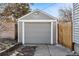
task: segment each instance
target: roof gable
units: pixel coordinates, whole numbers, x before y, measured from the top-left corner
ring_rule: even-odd
[[[35,10],[31,12],[30,13],[25,15],[18,19],[21,20],[39,20],[37,19],[41,20],[39,19],[43,20],[47,20],[51,19],[55,20],[56,18],[43,11],[36,9],[38,10]]]

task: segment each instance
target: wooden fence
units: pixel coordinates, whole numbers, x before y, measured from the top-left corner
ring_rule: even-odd
[[[59,22],[58,27],[58,35],[59,39],[58,37],[58,43],[68,48],[73,49],[72,34],[72,27],[71,22]]]
[[[15,23],[11,22],[6,23],[4,22],[0,27],[0,38],[8,38],[15,39]]]

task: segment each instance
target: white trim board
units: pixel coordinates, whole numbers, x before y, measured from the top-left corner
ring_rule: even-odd
[[[18,24],[18,42],[20,42],[19,39],[19,21]]]
[[[24,22],[22,22],[22,41],[23,45],[25,42],[24,35],[25,37],[24,32]]]
[[[51,22],[51,44],[53,44],[53,22]]]
[[[56,21],[57,23],[57,20],[20,20],[17,22],[51,22]]]
[[[19,25],[19,22],[22,22],[22,43],[24,44],[25,43],[24,36],[24,22],[50,22],[51,24],[51,42],[49,43],[53,44],[53,22],[54,22],[58,23],[57,22],[57,20],[19,20],[18,23]],[[56,44],[58,40],[57,39],[57,24],[56,25]],[[18,32],[19,32],[19,31],[18,30]],[[19,39],[18,38],[18,40],[19,40]]]

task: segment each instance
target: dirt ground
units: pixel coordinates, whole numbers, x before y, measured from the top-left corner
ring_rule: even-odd
[[[36,46],[27,46],[19,45],[19,46],[14,49],[13,49],[10,51],[9,51],[2,56],[33,56],[36,48]],[[8,39],[0,39],[0,52],[4,51],[15,45],[17,43],[16,40]]]
[[[8,39],[0,39],[0,52],[9,48],[15,44],[18,43],[14,40]]]
[[[36,46],[26,46],[20,45],[19,47],[12,51],[9,51],[9,52],[4,55],[6,56],[33,56],[36,48]]]

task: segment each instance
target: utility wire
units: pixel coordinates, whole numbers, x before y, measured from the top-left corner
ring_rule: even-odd
[[[51,5],[53,4],[49,5],[45,8],[41,9],[42,10],[48,9],[50,7],[54,5]]]
[[[44,10],[47,9],[53,5],[51,4],[46,7],[40,10]],[[38,9],[37,7],[36,9]]]

